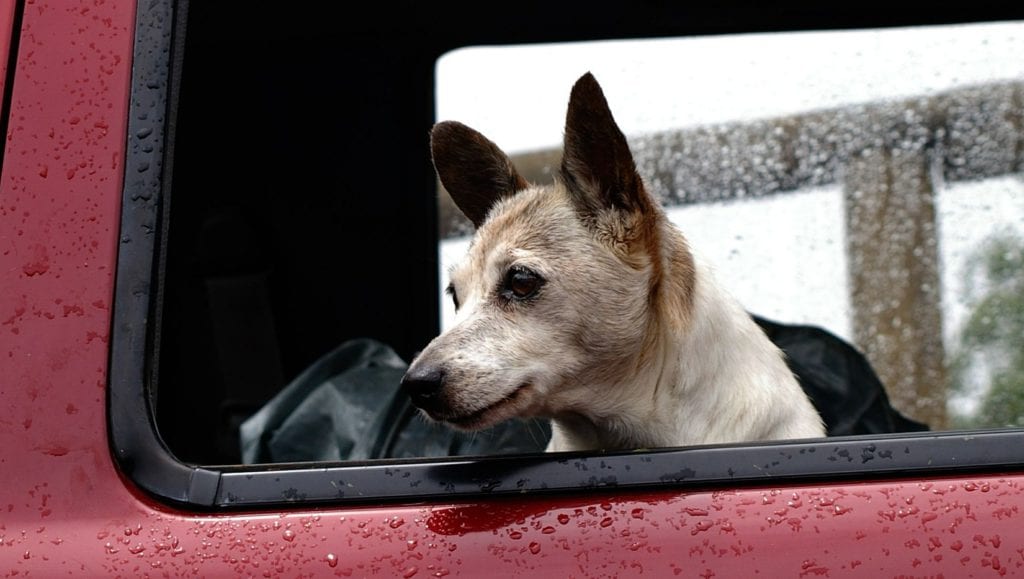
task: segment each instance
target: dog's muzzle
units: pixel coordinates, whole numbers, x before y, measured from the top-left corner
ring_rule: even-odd
[[[414,366],[407,371],[402,380],[401,385],[402,389],[408,394],[415,405],[433,415],[437,415],[443,406],[442,391],[445,379],[445,373],[442,367],[418,367]]]

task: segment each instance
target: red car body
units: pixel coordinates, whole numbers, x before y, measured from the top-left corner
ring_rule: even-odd
[[[115,459],[109,433],[108,396],[112,315],[126,151],[136,5],[131,0],[29,1],[16,19],[13,0],[5,1],[0,16],[0,39],[9,48],[12,26],[20,26],[13,84],[8,88],[7,131],[0,189],[0,577],[230,576],[285,577],[354,576],[418,577],[583,576],[778,577],[980,577],[1024,574],[1024,472],[1019,467],[962,472],[919,472],[731,485],[648,489],[595,488],[574,493],[443,500],[400,500],[373,504],[317,503],[215,510],[191,509],[169,503],[136,486]]]

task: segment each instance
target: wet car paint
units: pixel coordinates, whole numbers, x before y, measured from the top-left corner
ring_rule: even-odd
[[[135,4],[122,0],[67,2],[37,0],[24,5],[0,195],[0,577],[228,576],[285,577],[353,576],[413,577],[542,575],[562,577],[669,576],[691,577],[998,576],[1019,574],[1024,566],[1024,529],[1017,523],[1024,502],[1022,473],[977,474],[930,479],[821,483],[687,491],[617,492],[612,488],[571,495],[343,507],[290,505],[258,511],[192,512],[158,502],[135,487],[115,466],[107,436],[108,341],[122,191]]]
[[[65,571],[78,576],[330,576],[511,576],[526,572],[558,577],[671,576],[698,577],[773,576],[852,577],[900,571],[912,576],[1013,576],[1024,566],[1024,533],[1017,521],[1024,487],[1019,477],[855,484],[841,487],[806,486],[725,491],[534,498],[453,504],[204,515],[167,511],[127,493],[102,492],[91,508],[58,506],[55,497],[68,491],[55,483],[34,486],[20,512],[37,512],[5,526],[2,549],[6,577],[30,571],[49,577]]]

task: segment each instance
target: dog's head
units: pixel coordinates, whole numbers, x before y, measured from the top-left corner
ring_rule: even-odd
[[[667,267],[688,267],[689,254],[665,249],[680,246],[663,240],[664,213],[645,189],[626,140],[614,120],[598,82],[588,72],[575,83],[571,93],[566,120],[561,172],[554,186],[534,187],[518,173],[507,154],[475,130],[456,122],[441,122],[432,129],[431,144],[434,165],[441,182],[477,230],[465,259],[452,270],[448,292],[456,307],[455,325],[432,341],[414,360],[402,382],[415,404],[433,418],[463,429],[483,428],[513,416],[557,416],[589,407],[594,397],[614,398],[608,390],[627,379],[641,365],[652,334],[665,317],[652,315],[659,307],[682,313],[686,308],[667,306],[660,297]]]

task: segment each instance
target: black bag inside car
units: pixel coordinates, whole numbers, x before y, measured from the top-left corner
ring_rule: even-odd
[[[923,431],[930,430],[927,425],[907,417],[891,406],[886,390],[866,358],[850,344],[829,332],[817,327],[801,325],[784,325],[753,315],[755,320],[773,342],[785,353],[789,366],[821,415],[825,423],[828,436],[838,436]]]

